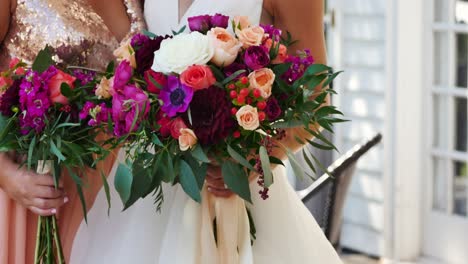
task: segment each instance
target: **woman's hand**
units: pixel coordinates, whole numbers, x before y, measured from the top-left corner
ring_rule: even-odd
[[[59,186],[58,189],[55,188],[53,178],[49,175],[40,175],[28,170],[24,168],[20,168],[13,160],[4,153],[0,154],[0,165],[5,168],[0,175],[0,187],[14,200],[18,203],[26,207],[34,213],[43,216],[48,216],[56,214],[58,209],[69,201],[65,193],[63,187],[63,182],[59,182]]]

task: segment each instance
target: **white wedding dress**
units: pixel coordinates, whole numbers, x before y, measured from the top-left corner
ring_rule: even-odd
[[[256,225],[257,232],[254,244],[250,244],[247,216],[240,206],[241,202],[218,201],[214,207],[217,214],[226,207],[232,206],[228,212],[224,211],[225,220],[232,225],[225,226],[227,244],[236,241],[232,251],[237,252],[235,257],[221,261],[216,250],[216,245],[212,239],[212,225],[205,221],[206,207],[193,202],[179,186],[164,186],[165,199],[161,213],[157,213],[151,196],[139,201],[131,208],[122,213],[119,198],[113,187],[114,170],[109,177],[112,199],[112,206],[109,217],[107,213],[107,203],[104,190],[99,193],[94,206],[89,213],[88,220],[89,224],[82,223],[74,242],[70,260],[70,264],[99,264],[103,263],[124,264],[132,263],[137,264],[282,264],[314,263],[319,264],[337,264],[342,263],[335,251],[329,243],[313,217],[298,197],[288,182],[285,169],[280,167],[274,171],[275,182],[270,191],[270,198],[264,202],[258,195],[259,188],[255,181],[251,185],[253,204],[248,206]],[[195,0],[181,20],[185,22],[188,17],[196,15],[220,13],[232,16],[237,15],[249,16],[252,23],[260,23],[263,0]],[[159,34],[170,34],[171,30],[179,30],[184,23],[178,21],[178,0],[146,0],[145,14],[150,31]],[[230,247],[222,242],[218,242],[218,247]],[[238,213],[232,218],[231,211]]]

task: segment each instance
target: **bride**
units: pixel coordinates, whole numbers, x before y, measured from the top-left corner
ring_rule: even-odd
[[[285,169],[279,166],[274,172],[275,182],[270,191],[270,198],[265,201],[258,195],[253,195],[253,203],[249,207],[257,229],[256,239],[251,246],[248,231],[241,228],[242,219],[237,223],[238,218],[224,218],[232,225],[224,230],[236,241],[224,241],[232,247],[231,256],[222,255],[220,248],[225,244],[218,241],[218,245],[205,235],[207,229],[200,219],[203,217],[203,207],[192,201],[179,186],[164,186],[165,201],[161,212],[157,213],[151,197],[143,200],[124,212],[120,212],[121,206],[115,204],[119,199],[116,191],[112,193],[114,202],[108,218],[107,213],[107,204],[104,191],[99,194],[94,205],[89,214],[89,226],[82,224],[74,243],[70,263],[93,263],[184,264],[253,263],[257,264],[304,263],[335,264],[342,262],[323,234],[313,217],[302,203],[288,182]],[[248,16],[253,24],[273,24],[280,29],[287,30],[300,41],[293,47],[297,50],[309,48],[318,63],[325,63],[323,23],[323,0],[317,0],[176,0],[146,0],[144,11],[149,30],[157,34],[169,34],[173,30],[177,31],[185,25],[188,17],[206,14],[221,13],[232,17],[236,15]],[[210,194],[205,193],[205,198],[209,195],[217,198],[219,210],[233,198],[223,185],[215,184],[219,171],[212,167],[207,178],[215,179],[208,183]],[[286,138],[283,143],[293,150],[301,148],[296,141]],[[258,187],[254,181],[251,185],[252,193],[258,193]],[[296,135],[302,131],[291,131],[287,134]],[[276,156],[286,156],[279,152]]]

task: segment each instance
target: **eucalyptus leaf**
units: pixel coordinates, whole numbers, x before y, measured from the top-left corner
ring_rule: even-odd
[[[269,188],[273,183],[273,176],[271,171],[271,167],[269,157],[266,148],[263,146],[261,146],[259,150],[260,159],[264,177],[264,184],[266,188]]]
[[[111,202],[110,190],[108,182],[106,176],[102,171],[101,174],[101,178],[103,185],[106,196],[106,198],[108,205],[108,209],[107,213],[109,217],[110,216]]]
[[[210,162],[209,158],[208,158],[200,144],[197,144],[192,150],[191,152],[192,156],[200,162],[206,163],[210,163]]]
[[[130,197],[133,178],[132,175],[132,171],[128,164],[126,164],[120,163],[118,166],[115,177],[114,182],[115,187],[124,205],[125,204],[126,204]]]
[[[305,73],[305,75],[314,75],[320,73],[327,72],[332,69],[331,68],[325,65],[321,64],[311,64],[307,69]]]
[[[246,168],[247,168],[252,171],[255,171],[254,167],[241,155],[237,152],[230,146],[228,144],[227,149],[227,150],[230,156],[239,163]]]
[[[304,178],[304,172],[302,167],[297,160],[292,152],[288,149],[286,149],[286,153],[288,157],[290,163],[296,177],[303,181]]]
[[[45,48],[39,52],[32,66],[32,70],[41,73],[48,69],[50,66],[54,64],[54,62],[52,58],[52,54],[50,46],[46,46],[46,48]]]
[[[179,177],[180,179],[180,183],[185,192],[195,201],[199,203],[201,202],[201,196],[197,181],[194,174],[192,169],[185,160],[180,160],[179,165],[179,169],[180,173]]]
[[[252,203],[249,183],[248,176],[245,171],[240,165],[233,162],[234,161],[226,160],[222,165],[222,173],[224,181],[230,190],[231,190],[245,200]]]

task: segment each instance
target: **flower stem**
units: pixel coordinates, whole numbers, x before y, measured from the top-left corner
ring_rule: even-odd
[[[42,224],[43,218],[44,217],[40,216],[38,218],[37,230],[36,239],[36,246],[35,251],[34,264],[38,264],[39,258],[39,253],[41,248],[42,234]]]
[[[46,263],[48,264],[52,264],[53,252],[53,247],[50,234],[51,234],[50,229],[50,221],[51,217],[46,217],[45,221],[46,229],[47,248],[46,259]]]
[[[52,217],[52,221],[54,236],[54,241],[56,246],[58,261],[59,264],[65,264],[65,260],[64,258],[63,251],[60,238],[57,222],[57,220],[55,216]]]

